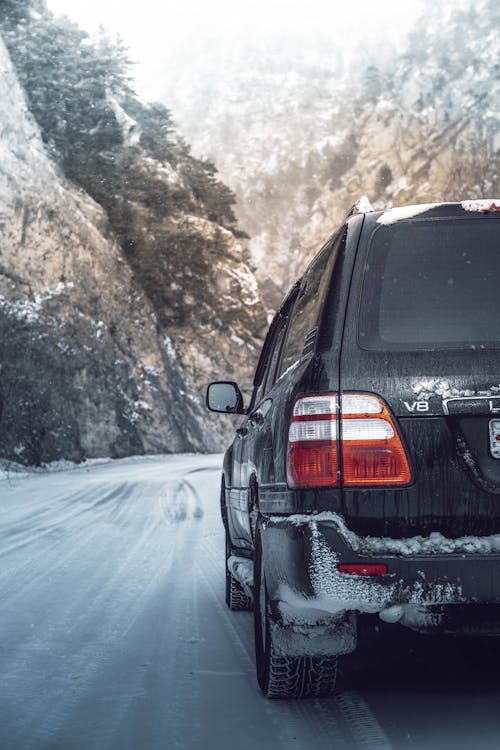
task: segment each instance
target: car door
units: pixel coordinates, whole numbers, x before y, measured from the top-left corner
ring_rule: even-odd
[[[289,319],[289,312],[297,295],[299,287],[297,283],[288,294],[272,322],[266,338],[255,376],[253,393],[247,416],[238,431],[236,459],[238,463],[238,475],[239,481],[237,497],[235,492],[234,501],[231,510],[233,532],[242,546],[251,547],[253,543],[251,517],[251,486],[254,479],[268,474],[272,458],[272,446],[271,419],[273,407],[273,399],[269,393],[275,380],[281,351]]]

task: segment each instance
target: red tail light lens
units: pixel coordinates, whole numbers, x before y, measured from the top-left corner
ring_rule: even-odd
[[[375,576],[386,575],[388,571],[387,565],[383,564],[340,564],[336,567],[340,573],[359,576]]]
[[[381,486],[408,485],[412,480],[410,468],[405,449],[393,418],[384,402],[378,397],[371,394],[344,394],[341,399],[342,425],[343,486]]]
[[[405,449],[393,418],[383,401],[373,394],[348,393],[341,396],[340,403],[336,394],[299,397],[295,403],[289,432],[288,451],[288,482],[291,487],[333,487],[339,485],[339,453],[341,445],[342,457],[342,478],[344,486],[400,486],[409,484],[412,480],[410,468]]]

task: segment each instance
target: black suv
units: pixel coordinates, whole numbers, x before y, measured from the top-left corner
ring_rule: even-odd
[[[356,649],[357,617],[371,615],[421,631],[500,635],[500,200],[406,206],[375,213],[364,200],[354,207],[285,298],[270,327],[258,362],[250,405],[245,409],[239,388],[232,382],[211,383],[206,398],[210,410],[245,415],[224,458],[221,497],[222,516],[226,532],[227,602],[231,609],[249,609],[254,602],[257,676],[263,692],[271,698],[328,695],[335,685],[338,656]]]

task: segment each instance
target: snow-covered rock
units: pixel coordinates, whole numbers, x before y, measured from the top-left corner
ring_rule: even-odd
[[[2,101],[0,132],[0,386],[2,413],[0,421],[0,451],[2,456],[25,463],[104,456],[123,456],[132,453],[212,449],[218,446],[216,422],[209,430],[204,428],[205,413],[199,393],[165,342],[150,302],[134,282],[132,274],[109,230],[106,215],[87,195],[67,182],[48,156],[4,46],[0,38],[0,97]]]

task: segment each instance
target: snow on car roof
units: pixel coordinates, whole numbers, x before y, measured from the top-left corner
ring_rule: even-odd
[[[500,212],[500,199],[487,198],[487,199],[468,200],[460,202],[439,202],[423,204],[418,204],[399,207],[389,209],[381,214],[377,220],[377,223],[386,226],[396,223],[398,221],[412,218],[435,208],[442,206],[461,206],[465,211],[472,212],[486,213],[493,212]]]
[[[500,212],[500,199],[483,199],[477,200],[463,201],[461,204],[464,210],[474,212]]]
[[[431,209],[443,205],[447,205],[444,203],[430,203],[426,204],[421,204],[398,207],[387,210],[377,219],[377,223],[385,226],[393,224],[401,220],[412,218]]]

